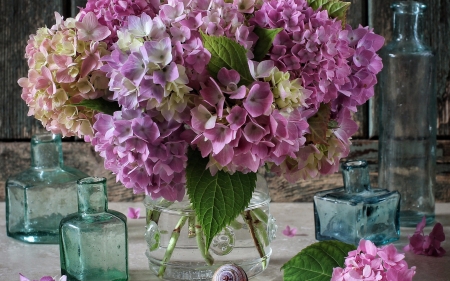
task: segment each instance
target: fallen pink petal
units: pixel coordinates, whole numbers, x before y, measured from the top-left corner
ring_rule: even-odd
[[[282,233],[284,233],[282,234],[288,237],[293,237],[295,236],[297,232],[297,228],[291,228],[288,224],[285,229],[284,229]]]
[[[446,252],[441,246],[441,244],[445,239],[445,235],[443,229],[442,223],[436,223],[433,228],[429,235],[424,235],[423,230],[425,226],[426,220],[425,215],[421,222],[417,225],[415,233],[409,237],[409,244],[402,249],[406,252],[410,251],[415,254],[438,257],[442,257]]]
[[[133,219],[139,219],[140,217],[140,208],[136,208],[130,207],[128,209],[128,215],[127,213],[128,218]]]

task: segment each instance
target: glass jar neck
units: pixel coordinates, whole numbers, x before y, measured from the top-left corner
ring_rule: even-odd
[[[34,135],[31,140],[31,167],[38,169],[54,169],[62,166],[63,164],[62,148],[61,143],[61,136],[53,134],[42,134],[38,135]]]
[[[362,160],[356,160],[354,161],[348,161],[342,164],[342,170],[345,192],[351,194],[356,193],[360,193],[366,191],[371,191],[370,180],[368,169],[368,165],[366,161]]]
[[[106,182],[106,178],[87,177],[77,181],[78,189],[78,209],[79,213],[84,214],[95,214],[99,213],[106,212],[108,208],[107,203]]]
[[[420,42],[420,37],[419,22],[422,16],[422,13],[426,6],[418,2],[412,1],[402,2],[394,3],[391,8],[392,8],[394,13],[393,18],[394,25],[393,30],[393,36],[394,40],[399,41],[415,41]]]

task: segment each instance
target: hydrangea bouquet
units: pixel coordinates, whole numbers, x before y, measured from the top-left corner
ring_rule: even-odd
[[[338,170],[340,159],[348,155],[351,135],[358,129],[350,114],[373,95],[376,75],[382,68],[381,58],[376,54],[385,40],[367,27],[352,28],[344,22],[349,4],[338,0],[166,0],[89,0],[76,17],[64,19],[56,13],[56,24],[50,28],[40,28],[35,35],[30,36],[26,50],[29,68],[28,77],[19,79],[18,83],[23,88],[22,97],[30,108],[29,115],[34,115],[48,130],[67,136],[79,136],[91,143],[104,159],[105,168],[113,172],[124,186],[156,198],[161,197],[169,201],[181,200],[187,193],[204,231],[206,250],[215,235],[243,211],[249,203],[254,188],[258,169],[263,167],[292,181],[333,173]]]

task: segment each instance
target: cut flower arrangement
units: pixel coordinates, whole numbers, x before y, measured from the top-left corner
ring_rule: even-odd
[[[26,52],[29,68],[28,77],[19,79],[18,83],[23,88],[22,97],[30,108],[29,113],[41,121],[47,130],[67,136],[79,136],[90,142],[104,159],[105,168],[113,172],[125,187],[168,203],[183,200],[186,193],[196,217],[188,226],[194,225],[199,248],[208,264],[214,263],[207,254],[213,238],[241,214],[257,246],[266,245],[267,214],[262,210],[246,211],[256,185],[256,173],[263,167],[292,181],[329,174],[338,171],[340,158],[348,156],[351,136],[358,129],[350,114],[373,95],[376,76],[383,66],[377,53],[385,40],[367,27],[352,28],[344,22],[349,4],[338,0],[173,0],[159,2],[155,0],[89,0],[76,17],[64,19],[56,12],[56,24],[49,28],[41,28],[29,39]],[[164,260],[169,261],[177,238],[174,232],[172,246],[168,247]],[[175,229],[182,228],[186,220],[180,220]],[[150,219],[157,223],[157,215],[149,214]]]

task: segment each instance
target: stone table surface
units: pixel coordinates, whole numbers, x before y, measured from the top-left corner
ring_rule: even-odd
[[[255,281],[262,281],[283,280],[280,267],[305,247],[316,242],[314,235],[313,203],[271,203],[271,212],[277,220],[278,230],[276,240],[271,243],[273,251],[268,269],[253,279]],[[31,279],[38,279],[45,275],[54,276],[60,274],[59,259],[59,250],[58,245],[33,245],[20,242],[6,236],[5,203],[1,201],[0,206],[0,281],[19,281],[19,272]],[[416,274],[413,281],[450,281],[450,203],[437,203],[436,208],[436,221],[443,224],[447,239],[442,245],[447,252],[444,256],[439,258],[415,255],[407,252],[405,259],[409,266],[416,266]],[[154,281],[159,280],[149,271],[147,259],[144,254],[146,246],[143,236],[145,222],[144,218],[135,220],[128,220],[129,234],[129,272],[131,281]],[[109,204],[109,208],[126,214],[129,207],[141,207],[142,213],[144,208],[141,203],[115,202]],[[401,239],[395,243],[399,251],[408,241],[408,236],[414,232],[414,228],[401,228]],[[297,235],[291,238],[284,236],[282,231],[287,225],[298,228]],[[425,227],[426,235],[431,231],[432,227]]]

